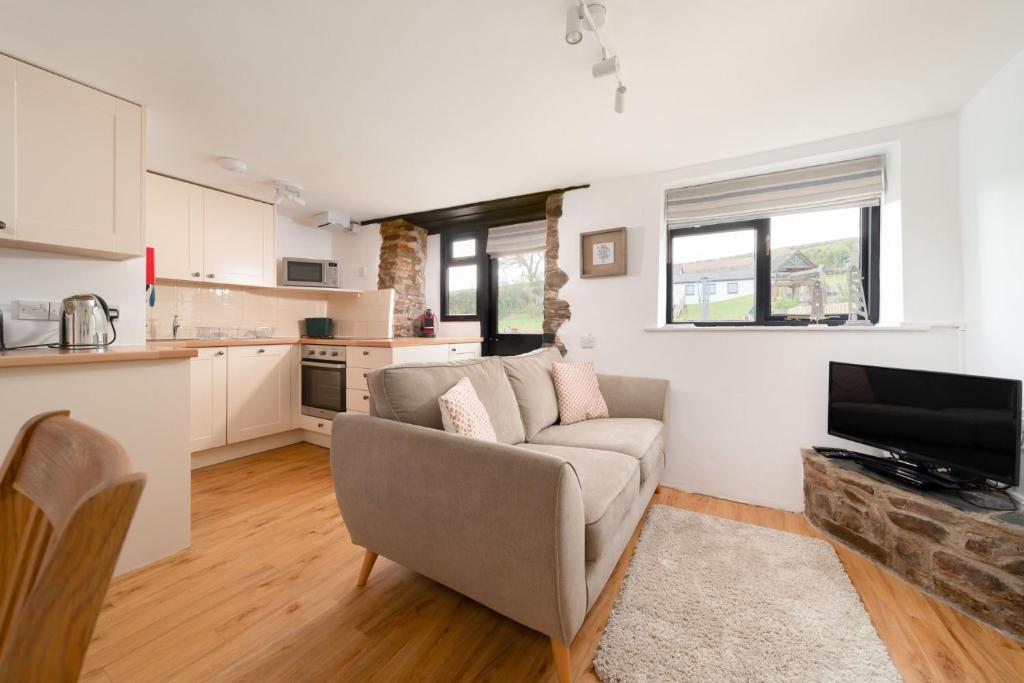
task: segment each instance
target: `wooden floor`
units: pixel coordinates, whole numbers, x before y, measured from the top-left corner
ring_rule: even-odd
[[[114,581],[89,651],[82,680],[97,683],[161,681],[478,681],[555,681],[548,639],[386,559],[380,557],[365,589],[354,588],[363,550],[352,545],[334,500],[326,449],[302,443],[197,471],[193,475],[192,548]],[[857,555],[838,547],[839,554],[905,681],[1024,681],[1024,646],[926,596]],[[805,535],[817,535],[799,515],[664,489],[655,502]],[[625,572],[632,544],[572,646],[576,680],[596,681],[590,663]]]

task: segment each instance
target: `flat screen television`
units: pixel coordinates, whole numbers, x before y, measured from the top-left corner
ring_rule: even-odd
[[[831,362],[829,376],[828,431],[830,435],[889,451],[900,459],[928,469],[947,468],[950,475],[964,479],[986,479],[1013,486],[1018,484],[1020,475],[1022,384],[1019,380]]]

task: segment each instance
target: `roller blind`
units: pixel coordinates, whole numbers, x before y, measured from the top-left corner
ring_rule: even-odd
[[[486,252],[489,256],[496,257],[546,249],[547,222],[543,220],[530,222],[499,227],[493,227],[488,230]]]
[[[880,202],[884,188],[884,156],[873,156],[858,159],[722,181],[695,186],[669,189],[666,193],[666,217],[669,227],[687,227],[760,218],[776,215],[824,209],[874,205]]]

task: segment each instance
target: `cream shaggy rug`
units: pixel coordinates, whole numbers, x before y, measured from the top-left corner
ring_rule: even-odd
[[[595,672],[605,683],[678,681],[710,683],[729,681],[888,682],[901,680],[833,548],[824,541],[663,506],[652,506],[594,661]]]

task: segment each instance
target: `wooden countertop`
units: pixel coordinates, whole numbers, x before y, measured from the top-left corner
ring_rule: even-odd
[[[197,353],[194,349],[180,348],[164,345],[145,345],[143,346],[113,346],[106,349],[92,350],[65,350],[50,348],[25,349],[0,352],[0,368],[45,366],[98,363],[165,360],[196,357]]]
[[[160,346],[168,348],[191,349],[217,347],[274,345],[289,344],[313,344],[333,346],[380,347],[387,348],[465,343],[479,343],[483,341],[482,337],[439,337],[431,338],[409,337],[394,338],[326,339],[304,338],[233,339],[211,340],[154,341],[148,346]]]

